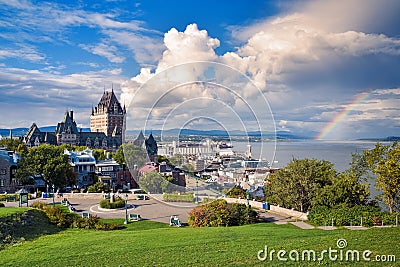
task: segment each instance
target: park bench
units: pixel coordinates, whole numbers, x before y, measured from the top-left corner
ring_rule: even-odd
[[[61,202],[62,205],[64,206],[68,206],[69,203],[67,199],[65,197]]]
[[[170,226],[174,226],[181,227],[182,225],[181,226],[181,221],[179,219],[176,215],[172,216],[170,218]]]
[[[68,205],[69,211],[71,212],[75,212],[76,210],[72,205]]]
[[[129,219],[132,221],[140,221],[141,220],[141,216],[138,214],[129,214]]]
[[[87,219],[91,218],[90,217],[90,214],[87,212],[83,212],[82,214],[82,218]]]

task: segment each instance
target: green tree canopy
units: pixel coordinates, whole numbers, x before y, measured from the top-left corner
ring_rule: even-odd
[[[4,147],[8,149],[7,150],[11,151],[15,151],[21,154],[25,154],[23,153],[27,152],[27,148],[25,144],[19,139],[15,138],[5,138],[1,140],[0,141],[0,147]]]
[[[174,166],[180,166],[184,163],[184,159],[183,155],[179,154],[175,154],[174,156],[169,159],[170,164]]]
[[[114,155],[114,159],[121,165],[125,164],[130,170],[141,167],[146,163],[147,159],[147,155],[146,151],[142,147],[131,144],[122,144],[115,153]]]
[[[312,202],[318,191],[326,185],[331,183],[336,173],[332,163],[324,160],[308,159],[292,159],[285,168],[279,170],[269,176],[269,192],[267,198],[268,201],[287,208],[292,208],[304,212],[309,210],[312,206]]]
[[[63,154],[63,148],[47,144],[29,149],[28,153],[22,156],[21,160],[18,162],[16,176],[24,185],[30,183],[30,177],[37,175],[41,175],[43,180],[49,185],[53,185],[57,188],[59,188],[76,183],[76,175],[73,171],[68,161],[68,156]]]
[[[393,144],[389,145],[384,145],[377,143],[374,149],[364,151],[365,162],[367,163],[372,172],[377,175],[376,184],[376,188],[382,191],[383,195],[382,198],[384,202],[388,205],[390,213],[400,209],[400,146],[398,142],[394,142]]]
[[[139,187],[149,193],[158,194],[164,193],[168,190],[168,186],[169,182],[160,174],[158,172],[152,171],[154,172],[149,172],[139,178]]]
[[[333,178],[331,185],[325,185],[324,187],[317,191],[317,195],[315,197],[312,202],[313,206],[323,206],[327,207],[332,208],[340,206],[352,207],[358,205],[366,205],[368,200],[369,194],[369,186],[366,184],[361,184],[357,176],[351,173],[342,173]]]

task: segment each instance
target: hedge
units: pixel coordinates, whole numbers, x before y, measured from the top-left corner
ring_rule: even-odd
[[[0,202],[11,201],[19,201],[19,199],[20,195],[18,194],[0,194]],[[31,194],[28,194],[28,198],[30,201],[31,197]]]
[[[163,199],[164,201],[173,202],[194,202],[195,200],[194,195],[189,193],[187,194],[165,194],[167,193],[163,194]]]
[[[107,230],[115,230],[123,228],[119,225],[113,224],[108,224],[101,222],[97,216],[90,216],[90,218],[82,218],[77,216],[76,214],[72,213],[63,212],[59,207],[46,204],[42,202],[34,202],[32,206],[34,208],[39,209],[44,211],[50,222],[50,223],[54,224],[58,227],[63,228],[82,228],[86,229]]]
[[[113,202],[109,202],[111,201],[108,199],[104,199],[100,201],[100,208],[109,209],[116,209],[125,207],[125,201],[122,199],[117,199]]]
[[[335,226],[348,226],[350,225],[357,226],[361,225],[361,216],[362,218],[362,225],[365,226],[382,225],[382,221],[384,225],[396,225],[396,215],[400,218],[400,213],[394,213],[382,212],[379,207],[367,206],[355,206],[353,207],[338,207],[333,209],[325,207],[313,207],[308,215],[308,221],[314,225],[318,226],[327,225],[331,225],[333,220]]]

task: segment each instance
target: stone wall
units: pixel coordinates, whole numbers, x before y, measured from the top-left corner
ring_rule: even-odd
[[[270,211],[274,213],[290,216],[294,218],[295,219],[303,220],[307,220],[307,214],[305,213],[294,210],[272,205],[270,205]],[[236,203],[247,204],[247,199],[226,198],[223,198],[229,203]],[[263,209],[262,204],[262,202],[255,201],[249,200],[249,204],[253,207],[259,209]]]

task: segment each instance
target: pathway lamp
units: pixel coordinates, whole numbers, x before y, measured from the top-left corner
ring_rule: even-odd
[[[127,209],[128,209],[127,203],[128,199],[128,195],[126,192],[125,197],[125,219],[124,224],[128,224],[128,213]]]
[[[52,205],[55,206],[55,202],[54,195],[55,189],[54,191],[55,187],[53,183],[52,188]]]

